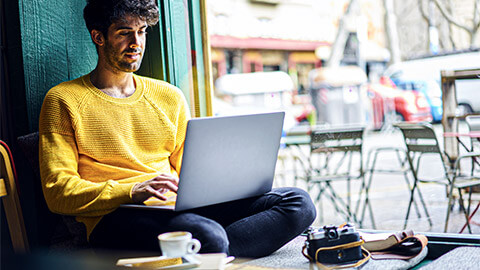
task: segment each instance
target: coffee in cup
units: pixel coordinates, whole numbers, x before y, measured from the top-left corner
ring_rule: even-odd
[[[193,254],[197,253],[200,249],[201,245],[197,239],[193,239],[191,232],[181,231],[177,231],[175,232],[169,232],[161,234],[158,237],[159,242],[163,257],[164,256],[174,258],[179,257],[183,257],[186,255]]]

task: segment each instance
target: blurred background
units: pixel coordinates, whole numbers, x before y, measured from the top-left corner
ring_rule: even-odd
[[[475,0],[408,0],[404,1],[382,0],[209,0],[207,10],[215,91],[214,112],[219,115],[232,113],[231,106],[235,107],[235,112],[280,108],[289,111],[288,127],[298,124],[323,124],[364,123],[375,129],[383,128],[385,122],[402,120],[440,122],[442,118],[442,101],[440,83],[440,70],[477,68],[480,58],[478,50],[479,8]],[[474,92],[478,82],[466,80],[457,85],[458,113],[462,114],[480,111],[480,101],[475,101]]]
[[[403,135],[391,125],[400,121],[432,123],[439,142],[443,146],[441,70],[474,69],[480,67],[479,37],[480,15],[478,1],[467,0],[209,0],[207,11],[214,84],[214,115],[227,115],[279,110],[286,110],[285,133],[305,127],[341,127],[360,125],[367,127],[363,139],[363,156],[379,147],[403,147]],[[371,192],[371,200],[377,224],[365,222],[363,228],[391,229],[402,230],[410,194],[401,174],[393,175],[376,175]],[[433,226],[428,224],[425,217],[411,215],[410,227],[418,231],[443,232],[447,196],[443,187],[425,184],[422,188],[433,219]],[[468,131],[462,116],[480,112],[480,99],[476,97],[480,81],[472,79],[455,81],[457,106],[454,114],[459,117],[459,130]],[[277,171],[276,185],[296,185],[308,189],[308,184],[297,180],[299,172],[291,170],[301,157],[287,148],[281,151]],[[324,216],[316,220],[316,224],[341,223],[346,219],[325,202]],[[378,159],[377,167],[401,170],[394,152],[386,153]],[[465,221],[460,211],[454,211],[449,232],[458,232]],[[432,176],[438,173],[442,160],[429,159],[427,174]],[[336,188],[344,199],[350,196],[345,187],[338,184]],[[300,145],[298,149],[309,155],[308,144]],[[366,174],[371,169],[364,159],[363,164]],[[479,226],[474,226],[473,231],[479,233]],[[318,192],[310,190],[313,197]]]

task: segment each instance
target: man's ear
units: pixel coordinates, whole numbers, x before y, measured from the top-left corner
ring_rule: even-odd
[[[103,46],[105,43],[105,38],[102,32],[98,30],[93,29],[91,32],[91,36],[92,40],[95,44],[99,46]]]

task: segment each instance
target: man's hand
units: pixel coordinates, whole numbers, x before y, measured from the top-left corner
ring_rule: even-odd
[[[133,187],[132,192],[132,198],[134,202],[139,203],[143,202],[149,198],[153,196],[163,201],[167,200],[167,196],[162,195],[168,191],[172,191],[176,193],[178,188],[178,178],[166,174],[162,174],[154,178],[137,184]]]

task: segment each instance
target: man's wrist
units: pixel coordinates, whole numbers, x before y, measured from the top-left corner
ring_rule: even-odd
[[[132,202],[134,202],[134,191],[137,185],[141,183],[134,183],[130,189],[129,193],[129,197]]]

